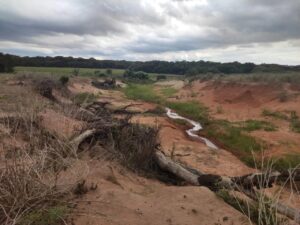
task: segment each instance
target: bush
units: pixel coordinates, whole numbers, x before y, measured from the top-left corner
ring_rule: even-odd
[[[65,86],[69,81],[69,77],[65,76],[61,76],[59,80],[62,85]]]
[[[112,69],[107,69],[106,72],[107,75],[112,75]]]
[[[123,75],[123,76],[125,79],[130,81],[131,82],[145,82],[150,81],[149,75],[148,74],[141,71],[135,72],[131,70],[126,70]]]
[[[80,71],[78,68],[74,68],[72,73],[74,76],[78,76]]]

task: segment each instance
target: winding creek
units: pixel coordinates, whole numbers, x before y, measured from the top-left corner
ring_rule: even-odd
[[[200,141],[203,142],[210,148],[217,150],[218,148],[216,145],[206,138],[200,136],[195,133],[197,132],[203,129],[203,128],[200,123],[197,122],[186,118],[181,116],[174,112],[172,112],[172,110],[168,108],[166,108],[166,114],[169,118],[173,119],[177,119],[186,121],[189,123],[193,126],[193,128],[186,130],[186,133],[192,138]]]

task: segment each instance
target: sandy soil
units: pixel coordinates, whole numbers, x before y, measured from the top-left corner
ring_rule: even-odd
[[[181,187],[167,186],[156,181],[139,177],[123,169],[116,165],[107,164],[103,162],[95,161],[90,161],[89,164],[92,169],[88,177],[89,182],[98,183],[98,188],[95,192],[90,192],[81,199],[77,201],[76,215],[73,219],[73,224],[79,225],[83,224],[124,225],[141,225],[172,224],[177,225],[181,224],[190,225],[199,224],[199,220],[203,224],[211,225],[222,224],[243,224],[247,219],[238,212],[224,203],[223,201],[219,199],[209,189],[198,187]]]

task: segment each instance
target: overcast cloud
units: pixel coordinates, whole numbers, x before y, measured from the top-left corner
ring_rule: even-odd
[[[157,59],[164,60],[206,60],[227,62],[232,61],[263,63],[300,64],[300,0],[162,0],[22,0],[0,0],[0,51],[14,54],[35,56],[40,55],[56,55],[90,57],[102,59],[151,60]]]

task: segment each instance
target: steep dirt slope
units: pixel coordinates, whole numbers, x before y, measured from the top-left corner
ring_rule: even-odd
[[[82,224],[129,225],[183,224],[189,225],[200,224],[214,225],[219,224],[243,224],[247,219],[238,212],[219,199],[209,189],[198,187],[188,187],[168,186],[153,180],[140,177],[115,165],[108,163],[92,160],[89,161],[90,171],[87,180],[98,184],[98,188],[95,192],[90,192],[81,199],[78,200],[78,205],[75,210],[73,224]]]

